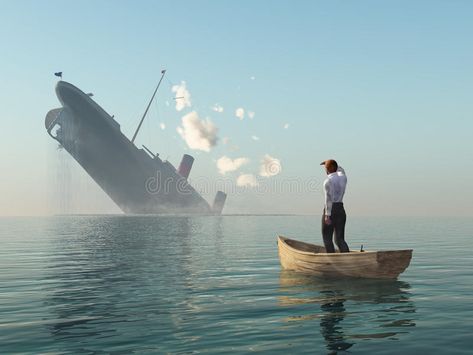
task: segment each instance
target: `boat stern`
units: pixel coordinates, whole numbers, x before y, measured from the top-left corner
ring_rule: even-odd
[[[408,249],[406,250],[382,251],[377,252],[377,260],[379,273],[380,277],[385,278],[397,278],[400,274],[406,270],[410,263],[412,257],[413,249]]]

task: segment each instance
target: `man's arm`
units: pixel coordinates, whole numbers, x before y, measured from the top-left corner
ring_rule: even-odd
[[[328,179],[324,182],[325,202],[325,216],[331,216],[332,204],[333,203],[332,200],[330,192],[330,183]]]

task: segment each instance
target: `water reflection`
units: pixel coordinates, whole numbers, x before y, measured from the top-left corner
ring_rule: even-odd
[[[290,309],[290,315],[283,320],[287,322],[310,321],[319,321],[320,332],[326,343],[326,347],[330,354],[349,349],[358,342],[362,340],[385,338],[396,340],[401,335],[408,332],[409,327],[414,327],[416,312],[414,303],[411,299],[410,286],[407,282],[391,280],[347,279],[331,280],[317,278],[288,271],[280,271],[280,291],[281,295],[278,299],[279,305]]]
[[[191,235],[201,227],[193,218],[179,217],[158,218],[154,217],[120,217],[105,218],[61,218],[54,227],[54,234],[58,235],[52,242],[52,252],[46,267],[44,281],[46,285],[44,306],[51,312],[52,320],[46,324],[51,334],[60,339],[77,339],[74,350],[84,350],[83,339],[87,338],[89,342],[88,349],[91,349],[90,341],[125,336],[124,331],[137,326],[148,331],[137,334],[127,334],[127,336],[136,336],[144,341],[147,336],[158,333],[164,337],[172,336],[173,316],[163,317],[163,309],[169,310],[171,315],[173,307],[189,304],[187,289],[189,278],[182,276],[188,273],[185,266],[192,255]],[[162,319],[162,327],[152,326],[157,318]]]
[[[333,351],[345,350],[351,347],[353,343],[345,341],[345,336],[342,328],[339,324],[345,317],[344,299],[335,293],[337,292],[327,291],[322,291],[324,297],[327,297],[327,302],[321,304],[321,308],[323,315],[320,320],[321,333],[326,341],[328,350]]]

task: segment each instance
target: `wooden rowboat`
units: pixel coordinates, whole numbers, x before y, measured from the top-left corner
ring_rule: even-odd
[[[327,253],[324,247],[278,236],[278,250],[281,265],[283,269],[307,273],[323,277],[345,277],[368,278],[396,279],[408,266],[412,257],[412,249],[403,250],[381,251],[352,251],[348,253]]]

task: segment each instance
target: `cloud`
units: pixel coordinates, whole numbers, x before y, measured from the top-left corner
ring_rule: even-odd
[[[243,120],[245,115],[245,111],[244,109],[240,107],[241,108],[236,109],[235,113],[236,117],[240,119],[241,120]]]
[[[240,174],[237,179],[236,182],[237,186],[244,187],[254,187],[258,186],[258,182],[256,178],[253,174]]]
[[[285,128],[283,129],[287,129],[291,126],[290,125],[289,123],[285,123],[283,127]]]
[[[222,106],[218,104],[215,104],[212,108],[213,111],[220,113],[222,113],[224,110]]]
[[[211,148],[215,146],[218,140],[217,133],[218,129],[209,119],[201,120],[196,112],[192,111],[182,117],[182,126],[177,127],[177,131],[187,144],[189,148],[209,152]]]
[[[165,130],[166,128],[166,127],[165,123],[161,122],[159,126],[160,126],[161,130]]]
[[[269,177],[277,175],[281,172],[282,169],[280,160],[276,158],[269,156],[271,155],[266,154],[261,161],[260,170],[260,171],[259,175],[265,177]]]
[[[248,111],[248,116],[251,120],[252,119],[255,117],[255,112],[251,111]]]
[[[220,174],[224,175],[228,172],[236,171],[238,169],[243,165],[248,163],[250,159],[242,157],[240,158],[232,159],[226,156],[223,156],[217,160],[217,167],[219,171]]]
[[[255,141],[259,141],[261,139],[257,136],[254,135],[250,137]]]
[[[229,143],[230,139],[229,137],[223,137],[222,142],[222,143],[226,145],[227,144]]]
[[[181,81],[181,85],[174,85],[172,88],[172,92],[176,93],[175,94],[175,99],[176,105],[175,107],[177,111],[181,111],[182,110],[186,107],[191,107],[191,96],[189,91],[187,90],[185,81]]]
[[[256,79],[255,76],[251,76],[250,79],[251,80],[255,80]]]

